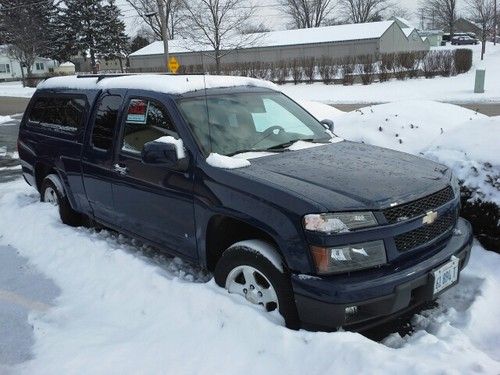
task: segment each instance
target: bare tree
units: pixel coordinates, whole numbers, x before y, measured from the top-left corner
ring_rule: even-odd
[[[332,0],[279,0],[278,3],[281,7],[284,13],[288,15],[291,19],[293,28],[309,28],[318,27],[324,25],[328,20],[329,15],[331,14],[335,6],[335,2]]]
[[[491,33],[494,28],[495,20],[495,7],[494,0],[467,0],[467,4],[466,8],[468,13],[471,20],[481,26],[481,40],[482,44],[481,59],[483,61],[486,48],[486,42],[490,33]]]
[[[206,56],[215,60],[215,69],[217,74],[220,74],[221,68],[221,59],[236,49],[246,47],[253,45],[262,34],[252,34],[244,33],[248,26],[248,20],[252,17],[255,12],[255,7],[249,4],[244,0],[183,0],[187,11],[187,16],[186,27],[184,31],[186,38],[185,47],[190,50],[200,52],[202,56]]]
[[[160,40],[162,39],[161,30],[161,22],[158,10],[158,4],[157,0],[125,0],[132,7],[151,30],[154,38]],[[167,23],[169,39],[174,39],[181,29],[186,16],[183,4],[183,0],[163,0]]]
[[[455,25],[457,18],[457,0],[423,0],[420,5],[420,10],[422,19],[426,18],[432,20],[433,28],[440,27],[448,29],[451,39],[454,34]]]
[[[363,23],[376,21],[382,19],[381,14],[387,10],[392,5],[389,0],[339,0],[338,3],[340,12],[344,17],[346,21],[356,23]]]

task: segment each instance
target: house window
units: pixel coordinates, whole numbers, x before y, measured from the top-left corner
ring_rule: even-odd
[[[44,63],[36,63],[36,70],[44,70]]]
[[[0,73],[10,73],[10,65],[8,64],[0,64]]]

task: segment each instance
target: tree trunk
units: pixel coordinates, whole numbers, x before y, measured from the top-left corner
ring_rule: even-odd
[[[93,74],[97,74],[97,68],[95,54],[94,50],[91,47],[90,51],[90,55],[91,63],[92,72]]]
[[[124,73],[123,64],[122,58],[120,55],[119,59],[120,69],[121,73]]]
[[[220,61],[221,59],[220,52],[221,51],[217,50],[215,52],[216,73],[216,75],[220,75],[221,70],[220,69]]]
[[[482,43],[481,56],[481,60],[484,60],[484,58],[486,47],[486,40],[487,39],[483,38]]]
[[[21,61],[19,61],[21,69],[22,83],[24,88],[25,87],[26,87],[25,77],[24,70],[24,66],[23,68],[24,63]]]

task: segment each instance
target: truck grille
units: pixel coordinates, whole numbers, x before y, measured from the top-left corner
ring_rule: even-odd
[[[425,244],[435,239],[449,231],[454,227],[457,217],[456,211],[452,211],[437,219],[433,224],[425,225],[414,230],[397,236],[394,238],[397,249],[400,252],[404,252]]]
[[[409,203],[386,209],[382,212],[389,224],[405,221],[424,214],[431,210],[441,206],[450,201],[455,197],[452,189],[449,185],[448,187],[433,194]]]

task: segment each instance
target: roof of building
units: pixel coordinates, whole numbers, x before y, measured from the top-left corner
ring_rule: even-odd
[[[139,89],[171,94],[179,94],[213,88],[224,88],[240,86],[245,86],[260,87],[277,90],[277,86],[270,82],[252,78],[243,77],[221,76],[197,75],[172,75],[150,74],[140,74],[136,75],[110,76],[88,76],[80,77],[76,75],[60,77],[54,77],[41,82],[36,89],[68,89],[91,90],[118,89]]]
[[[368,23],[339,25],[313,28],[265,32],[253,34],[249,39],[255,41],[248,47],[271,47],[322,43],[374,39],[380,38],[394,23],[394,20]],[[197,51],[207,51],[212,49],[210,47],[201,45],[193,46],[192,41],[177,39],[169,41],[169,52],[174,53],[181,53]],[[130,56],[156,55],[163,53],[163,42],[157,41],[137,51],[133,52]]]

